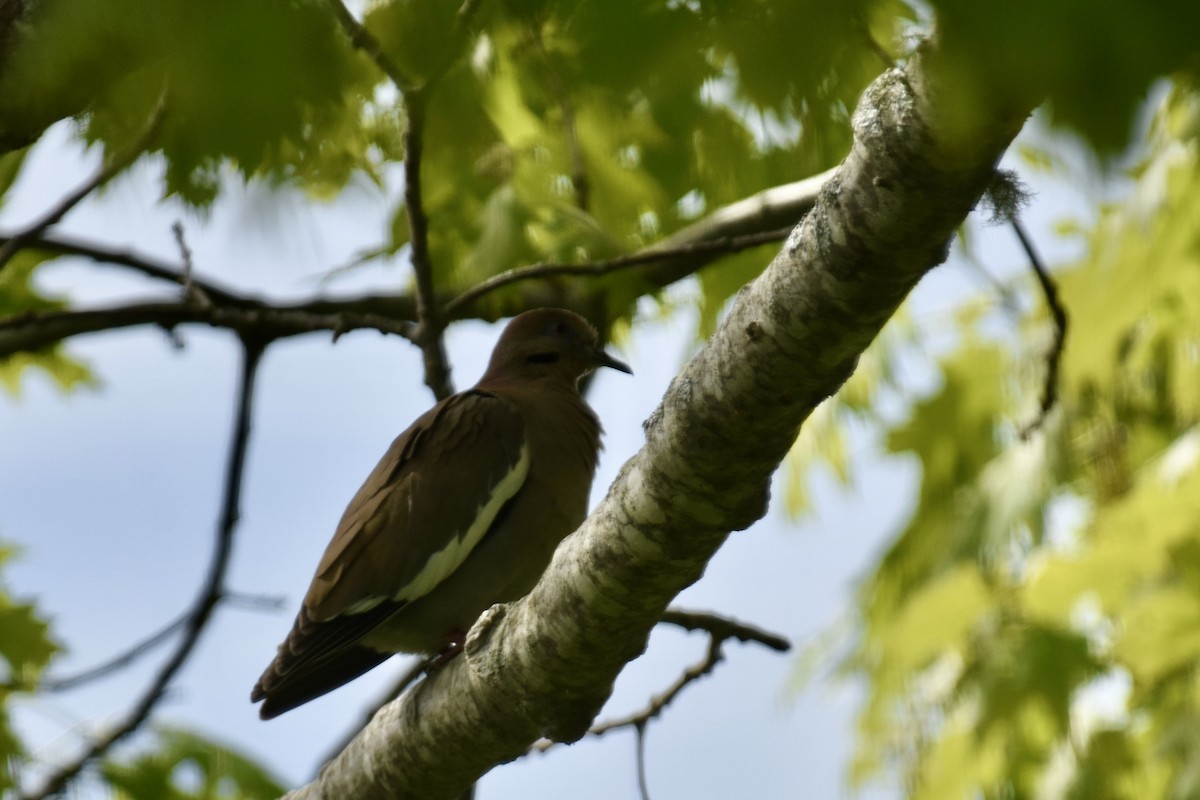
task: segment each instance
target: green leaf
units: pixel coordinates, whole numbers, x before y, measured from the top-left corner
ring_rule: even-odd
[[[0,580],[0,792],[13,786],[13,769],[25,756],[25,748],[9,724],[8,701],[14,693],[32,691],[49,662],[61,648],[51,635],[49,625],[38,613],[35,604],[15,601]],[[0,570],[16,551],[13,547],[0,543]]]
[[[938,800],[971,796],[976,786],[994,784],[1004,774],[1004,740],[998,736],[980,736],[971,730],[962,730],[960,725],[958,730],[938,738],[930,747],[918,779],[909,796],[916,800]]]
[[[66,393],[81,388],[98,386],[99,382],[90,368],[84,363],[66,354],[64,347],[56,346],[34,352],[19,352],[0,359],[0,385],[13,397],[19,397],[22,381],[30,369],[48,376],[61,391]]]
[[[933,5],[951,74],[963,84],[953,93],[962,103],[995,102],[1004,97],[1047,98],[1053,119],[1082,133],[1096,149],[1113,155],[1130,140],[1135,114],[1147,88],[1155,79],[1181,69],[1194,68],[1195,42],[1190,32],[1200,28],[1200,5],[1171,3],[1141,4],[1128,0],[1064,0],[1054,3],[1020,0],[999,7],[962,0],[937,0]]]
[[[1165,785],[1152,789],[1144,769],[1147,754],[1122,730],[1101,730],[1090,737],[1083,757],[1077,768],[1075,778],[1066,796],[1068,800],[1135,800],[1146,796],[1162,797]]]
[[[281,150],[291,147],[321,147],[321,140],[309,137],[329,133],[331,109],[343,107],[349,83],[358,78],[357,60],[324,4],[311,0],[214,0],[200,4],[179,0],[75,0],[38,7],[37,23],[6,65],[0,87],[4,114],[54,119],[86,111],[84,136],[113,150],[129,145],[144,128],[164,95],[167,109],[150,149],[161,150],[167,159],[167,189],[196,204],[208,203],[216,193],[215,170],[221,160],[229,160],[247,177],[278,160]],[[361,106],[346,106],[356,119]]]
[[[86,365],[67,355],[61,345],[33,352],[22,351],[0,359],[0,385],[13,396],[18,396],[22,378],[30,368],[48,375],[62,391],[70,391],[83,386],[95,385],[95,379]],[[56,310],[66,307],[65,299],[44,296],[34,285],[34,271],[55,256],[27,249],[17,252],[0,272],[0,318],[32,312]]]
[[[915,405],[908,421],[890,432],[886,445],[892,453],[912,452],[922,466],[922,480],[917,506],[910,522],[885,555],[871,581],[864,586],[869,625],[883,630],[914,589],[962,559],[975,559],[986,533],[979,525],[983,516],[961,513],[977,507],[981,499],[976,492],[967,496],[974,504],[962,505],[962,487],[972,487],[996,452],[996,395],[977,391],[975,387],[999,385],[1003,382],[1004,356],[998,347],[987,345],[969,345],[942,363],[944,384],[939,391]]]
[[[948,651],[966,651],[970,634],[976,625],[992,607],[993,601],[989,590],[978,570],[973,565],[963,564],[944,573],[915,594],[899,613],[884,634],[880,645],[887,656],[887,668],[900,670],[921,669],[933,659]],[[938,619],[938,625],[929,625],[930,618]]]
[[[0,317],[13,316],[32,311],[57,310],[65,307],[67,303],[61,298],[47,297],[37,290],[33,282],[34,271],[41,265],[55,258],[55,256],[31,249],[22,249],[13,256],[0,272]]]
[[[0,680],[27,686],[34,686],[38,677],[60,647],[51,639],[49,625],[38,616],[36,609],[32,604],[15,602],[4,593],[0,593],[0,656],[6,664],[5,674]]]
[[[49,625],[39,617],[33,604],[15,602],[0,582],[0,659],[3,659],[6,674],[0,677],[0,683],[12,683],[25,686],[33,686],[52,657],[61,648],[51,638]],[[13,547],[0,544],[0,569],[17,552]]]
[[[0,208],[3,208],[5,198],[9,190],[15,182],[24,163],[29,148],[23,148],[0,155]]]

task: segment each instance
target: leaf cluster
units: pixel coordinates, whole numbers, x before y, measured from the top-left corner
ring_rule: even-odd
[[[1195,797],[1200,753],[1193,730],[1200,711],[1200,367],[1200,226],[1200,161],[1196,154],[1197,96],[1181,85],[1166,99],[1153,124],[1149,156],[1135,169],[1136,187],[1128,201],[1105,210],[1090,235],[1085,259],[1056,273],[1062,298],[1071,315],[1058,406],[1034,433],[1022,435],[1035,408],[1049,321],[1044,311],[1030,310],[1008,339],[974,335],[975,321],[940,365],[941,386],[888,433],[888,450],[918,460],[923,473],[913,514],[860,590],[861,633],[844,668],[869,681],[856,772],[860,780],[890,768],[903,774],[909,798],[1041,797],[1051,781],[1056,797]]]
[[[12,788],[14,784],[12,766],[16,760],[26,755],[23,745],[9,725],[9,702],[15,695],[35,691],[39,679],[60,646],[51,637],[49,624],[38,612],[34,604],[15,599],[0,581],[0,792]],[[14,554],[13,548],[0,543],[0,570]]]

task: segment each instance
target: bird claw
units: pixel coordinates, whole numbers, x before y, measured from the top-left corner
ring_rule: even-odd
[[[427,674],[441,669],[464,650],[466,631],[456,630],[449,633],[447,643],[439,653],[429,659],[425,668]]]

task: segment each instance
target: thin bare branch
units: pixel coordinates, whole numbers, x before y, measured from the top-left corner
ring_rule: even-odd
[[[792,228],[788,227],[763,232],[691,242],[669,249],[651,248],[628,255],[605,260],[578,264],[555,262],[545,262],[516,268],[500,273],[477,284],[446,303],[445,311],[448,316],[453,316],[482,297],[504,287],[518,282],[540,280],[563,276],[601,276],[623,269],[669,261],[683,257],[721,255],[737,252],[751,247],[784,240]]]
[[[411,258],[417,285],[417,327],[415,340],[422,350],[426,383],[437,398],[442,399],[453,393],[443,338],[445,322],[437,302],[427,244],[428,226],[421,195],[421,167],[426,96],[425,88],[408,77],[388,55],[380,43],[351,13],[342,0],[327,0],[336,18],[353,45],[368,55],[401,92],[407,123],[404,137],[405,149],[405,202],[409,225]]]
[[[18,352],[35,351],[76,335],[140,325],[153,324],[169,330],[182,323],[201,323],[234,331],[241,335],[269,341],[305,333],[328,331],[336,338],[350,331],[366,329],[399,336],[411,340],[414,336],[413,323],[373,314],[317,312],[269,307],[201,306],[188,300],[181,302],[149,302],[94,310],[31,312],[0,320],[0,358]]]
[[[1014,216],[1011,220],[1012,227],[1029,259],[1031,268],[1036,276],[1054,323],[1054,335],[1050,350],[1046,357],[1046,367],[1039,410],[1035,419],[1020,430],[1021,438],[1026,438],[1041,426],[1056,404],[1061,360],[1069,323],[1067,312],[1060,299],[1057,287],[1036,250],[1031,239],[1018,218]]]
[[[637,712],[594,725],[587,733],[592,736],[601,736],[613,730],[622,728],[643,726],[660,715],[686,687],[707,675],[723,660],[722,641],[719,637],[711,637],[704,658],[686,669],[664,692],[653,697],[645,708]]]
[[[166,625],[146,638],[134,644],[121,653],[105,662],[72,675],[60,678],[52,677],[42,680],[37,687],[40,691],[53,692],[65,692],[107,676],[128,666],[151,651],[185,626],[194,614],[194,609],[189,608]]]
[[[433,267],[428,246],[428,219],[424,209],[421,174],[423,153],[426,98],[421,91],[407,91],[403,96],[407,117],[405,136],[405,202],[409,233],[410,258],[414,272],[417,292],[417,344],[422,348],[425,383],[439,401],[454,393],[444,343],[445,316],[436,295],[433,277]]]
[[[642,723],[635,726],[636,738],[636,766],[638,787],[641,800],[650,800],[646,775],[646,724]]]
[[[588,735],[599,736],[615,729],[633,727],[642,735],[647,724],[660,715],[687,686],[710,673],[723,658],[721,647],[726,640],[735,639],[743,643],[752,642],[761,644],[777,652],[787,652],[791,646],[790,642],[784,637],[735,620],[708,612],[687,611],[679,609],[667,609],[659,619],[659,623],[671,624],[689,631],[703,631],[709,633],[709,644],[704,659],[688,668],[662,693],[653,697],[645,708],[637,712],[596,725],[588,730]],[[530,749],[544,752],[557,744],[549,740],[541,740]]]
[[[283,611],[287,606],[287,597],[283,595],[267,595],[263,594],[226,591],[221,598],[226,605],[246,610],[265,613],[271,613]]]
[[[735,639],[743,643],[752,642],[760,644],[778,652],[788,652],[791,647],[790,641],[783,636],[769,632],[755,626],[707,612],[699,612],[670,608],[660,618],[660,623],[672,624],[690,631],[702,630],[721,640]]]
[[[176,221],[172,226],[172,232],[178,248],[182,265],[182,271],[180,275],[180,282],[187,298],[191,303],[201,308],[210,308],[214,305],[201,286],[197,285],[193,279],[194,275],[194,268],[192,252],[186,241],[185,234],[182,222]]]
[[[76,256],[88,259],[100,265],[111,265],[124,267],[152,278],[182,285],[183,281],[182,269],[150,256],[139,254],[129,249],[111,248],[102,244],[73,237],[40,235],[32,238],[24,245],[24,249],[33,250],[64,256]],[[228,305],[261,305],[260,301],[241,297],[234,292],[193,276],[192,283],[200,288],[214,301]],[[6,244],[12,237],[0,236],[0,245]]]
[[[64,677],[51,676],[38,682],[36,690],[46,692],[65,692],[106,677],[130,665],[153,650],[186,625],[194,611],[189,608],[160,629],[130,646],[120,653],[99,664]],[[227,605],[254,611],[277,611],[283,607],[285,598],[278,596],[271,596],[231,592],[224,592],[219,599]]]
[[[234,534],[239,517],[245,458],[250,434],[254,384],[264,347],[260,341],[243,339],[242,360],[235,418],[226,468],[222,503],[213,552],[207,575],[195,604],[188,617],[184,637],[124,720],[91,743],[81,756],[52,772],[36,793],[19,796],[24,800],[48,798],[59,794],[95,759],[101,757],[115,744],[142,726],[163,696],[174,677],[191,656],[221,597],[232,550]]]
[[[166,105],[164,94],[159,100],[147,123],[134,141],[114,154],[92,177],[66,196],[55,206],[24,229],[9,237],[0,248],[0,271],[28,243],[37,238],[49,228],[57,223],[76,206],[98,188],[104,185],[136,160],[143,152],[160,125]]]

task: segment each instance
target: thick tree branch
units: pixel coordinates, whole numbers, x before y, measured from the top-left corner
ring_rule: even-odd
[[[175,650],[124,720],[90,743],[79,757],[51,773],[37,792],[21,796],[22,800],[48,798],[60,794],[91,761],[104,755],[116,743],[142,726],[163,696],[174,677],[191,656],[225,589],[225,579],[232,551],[234,533],[240,514],[240,503],[246,452],[250,434],[254,384],[264,347],[260,341],[243,340],[242,363],[234,423],[225,475],[221,510],[216,532],[214,550],[206,578],[187,621],[184,636]]]
[[[768,270],[741,292],[723,325],[673,382],[659,408],[645,424],[647,443],[624,467],[605,499],[578,531],[564,542],[541,581],[525,599],[487,611],[468,634],[464,654],[386,707],[315,782],[289,796],[296,799],[450,798],[496,764],[515,758],[540,736],[569,743],[584,735],[625,663],[643,651],[650,630],[675,594],[696,580],[730,531],[747,527],[766,512],[771,477],[809,413],[845,381],[863,352],[923,274],[946,258],[950,238],[990,183],[997,161],[1018,131],[1032,106],[1002,107],[969,119],[943,94],[951,84],[936,47],[927,45],[901,70],[890,70],[867,89],[854,116],[855,146]],[[978,98],[982,110],[991,98]]]

